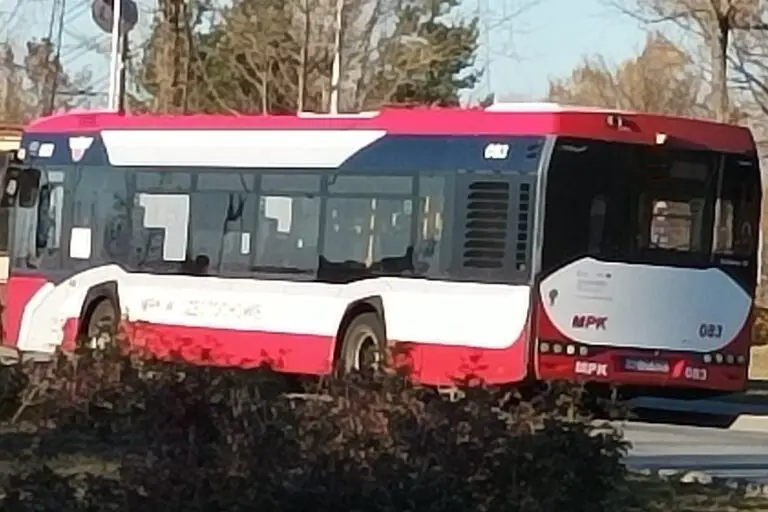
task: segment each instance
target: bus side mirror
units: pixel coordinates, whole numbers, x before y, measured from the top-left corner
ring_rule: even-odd
[[[18,194],[18,179],[16,176],[12,176],[10,172],[6,172],[3,181],[3,189],[2,194],[0,197],[0,207],[11,207],[15,205]]]
[[[40,170],[28,168],[9,167],[6,173],[4,180],[3,197],[2,196],[3,206],[11,206],[17,204],[22,207],[32,207],[37,203],[41,174]]]

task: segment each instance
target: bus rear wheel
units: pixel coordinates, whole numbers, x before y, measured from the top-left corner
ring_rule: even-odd
[[[116,308],[112,301],[108,299],[102,299],[93,308],[87,320],[87,326],[84,333],[87,348],[102,350],[113,345],[117,331],[118,317]]]
[[[363,313],[356,316],[349,324],[343,335],[339,364],[341,372],[346,373],[354,371],[376,370],[381,368],[385,362],[387,344],[384,325],[378,315],[374,313]]]

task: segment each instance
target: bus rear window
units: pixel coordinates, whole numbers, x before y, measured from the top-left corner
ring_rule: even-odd
[[[542,264],[545,272],[587,255],[609,260],[665,265],[698,266],[716,262],[718,254],[748,256],[754,252],[757,232],[754,224],[759,214],[759,172],[750,160],[708,151],[697,151],[571,139],[560,141],[555,148],[547,181]]]
[[[682,251],[701,250],[701,236],[696,236],[698,223],[696,210],[690,202],[654,200],[651,207],[648,247],[668,249]],[[643,231],[645,226],[641,225]]]

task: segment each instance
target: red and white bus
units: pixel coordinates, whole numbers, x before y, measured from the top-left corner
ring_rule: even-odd
[[[446,386],[470,374],[496,384],[530,380],[582,379],[631,385],[735,391],[745,387],[756,276],[761,188],[756,148],[748,129],[706,121],[547,104],[498,104],[484,110],[396,109],[350,116],[126,116],[109,113],[72,113],[40,120],[25,128],[22,145],[23,164],[8,174],[6,207],[12,208],[11,274],[4,320],[4,350],[33,355],[73,346],[77,338],[94,336],[101,323],[121,323],[134,343],[162,357],[181,357],[191,362],[248,367],[267,362],[284,372],[318,375],[371,363],[389,346],[406,353],[416,381]]]

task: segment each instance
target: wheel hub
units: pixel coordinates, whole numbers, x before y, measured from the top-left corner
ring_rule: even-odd
[[[365,369],[375,369],[379,368],[381,361],[381,355],[378,341],[375,335],[372,331],[366,331],[360,333],[358,340],[356,344],[357,348],[354,360],[356,369],[360,370]]]

